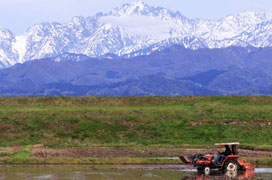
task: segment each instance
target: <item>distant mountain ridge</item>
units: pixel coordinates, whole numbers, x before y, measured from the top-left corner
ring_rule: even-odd
[[[178,44],[190,49],[211,48],[223,48],[232,46],[247,47],[270,47],[272,44],[272,19],[270,14],[258,12],[243,12],[228,16],[216,21],[197,19],[190,19],[184,16],[180,12],[158,7],[152,7],[140,1],[129,4],[126,4],[108,13],[99,13],[91,17],[75,17],[70,21],[64,24],[56,23],[44,23],[35,25],[31,27],[21,36],[15,36],[11,31],[4,29],[0,29],[0,68],[4,68],[9,67],[17,63],[23,63],[31,60],[52,57],[67,53],[82,54],[91,57],[99,57],[108,54],[114,54],[119,56],[132,57],[143,55],[147,55],[157,50],[161,50],[168,47]]]
[[[138,56],[129,58],[124,58],[108,54],[104,57],[95,58],[91,58],[85,55],[67,53],[54,57],[31,61],[0,70],[0,96],[109,96],[141,96],[145,95],[160,96],[217,95],[272,95],[272,47],[261,48],[245,47],[232,47],[216,49],[199,49],[195,50],[187,49],[182,46],[175,45],[163,50],[153,52],[149,55]]]

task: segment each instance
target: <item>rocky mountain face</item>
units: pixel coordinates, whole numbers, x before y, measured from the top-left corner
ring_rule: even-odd
[[[152,7],[140,1],[129,4],[126,4],[108,13],[100,13],[92,17],[75,17],[70,21],[64,24],[56,23],[44,23],[35,25],[31,27],[21,36],[16,36],[8,30],[0,29],[0,68],[4,68],[9,67],[17,63],[23,63],[31,60],[52,57],[67,53],[82,54],[91,57],[99,57],[111,53],[119,56],[132,57],[143,55],[147,55],[157,50],[161,50],[172,45],[177,44],[181,45],[189,49],[212,48],[223,48],[232,46],[247,47],[268,47],[272,45],[272,19],[269,13],[243,12],[228,16],[216,21],[197,19],[190,19],[184,16],[179,12],[159,7]]]
[[[31,61],[0,70],[0,96],[54,96],[58,95],[69,96],[139,96],[146,95],[169,96],[200,95],[272,95],[272,77],[272,47],[261,48],[245,47],[232,47],[217,49],[203,49],[193,50],[184,48],[183,46],[176,45],[160,51],[153,52],[149,55],[139,56],[131,58],[122,58],[117,56],[109,55],[98,58],[93,58],[83,55],[66,53],[53,58],[47,58]]]

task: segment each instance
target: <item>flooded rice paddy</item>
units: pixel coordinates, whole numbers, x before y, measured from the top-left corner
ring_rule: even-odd
[[[226,172],[214,171],[208,176],[197,172],[196,170],[189,167],[179,165],[167,166],[101,166],[97,167],[84,165],[76,166],[63,165],[33,166],[4,166],[0,166],[0,180],[45,180],[49,179],[70,180],[128,180],[136,179],[147,180],[159,179],[176,180],[220,180],[237,179],[241,180],[245,179],[260,180],[272,180],[272,169],[268,168],[258,168],[254,171],[240,172]]]

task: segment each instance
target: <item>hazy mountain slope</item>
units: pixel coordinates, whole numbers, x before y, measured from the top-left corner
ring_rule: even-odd
[[[271,66],[270,57],[272,57],[272,48],[251,48],[231,47],[220,49],[204,49],[194,50],[186,49],[181,46],[174,46],[165,50],[153,52],[149,55],[123,59],[119,57],[110,56],[113,59],[97,58],[90,58],[84,55],[70,54],[64,54],[56,57],[32,61],[23,64],[19,64],[12,67],[0,70],[0,95],[16,96],[19,95],[69,95],[73,96],[96,95],[110,96],[111,95],[166,95],[172,96],[179,95],[248,95],[258,95],[270,93],[269,88],[272,84],[272,74],[264,67]]]

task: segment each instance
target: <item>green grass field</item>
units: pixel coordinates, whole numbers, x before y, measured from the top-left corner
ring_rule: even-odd
[[[272,150],[272,97],[246,97],[241,97],[107,97],[81,97],[77,98],[63,97],[52,97],[0,98],[0,146],[28,145],[41,144],[45,146],[57,148],[62,147],[89,147],[100,146],[117,147],[121,146],[176,147],[204,147],[213,146],[214,142],[239,141],[246,148],[255,148],[259,149]]]

